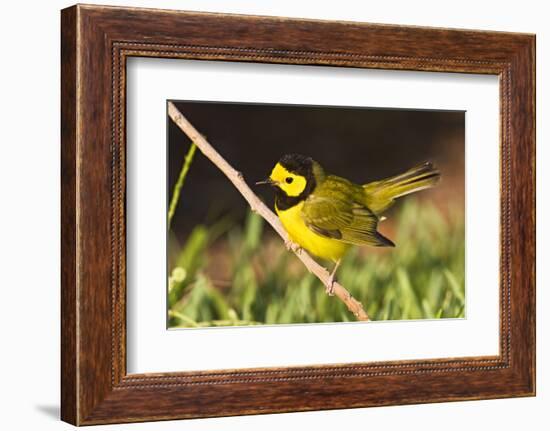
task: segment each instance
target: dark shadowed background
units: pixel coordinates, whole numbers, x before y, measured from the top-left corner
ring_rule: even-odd
[[[431,198],[437,197],[447,199],[451,196],[456,206],[464,206],[464,112],[320,106],[195,102],[177,101],[176,106],[222,155],[231,164],[243,173],[248,183],[272,208],[273,196],[269,188],[253,185],[253,183],[268,176],[276,161],[285,153],[296,152],[313,157],[329,172],[362,183],[400,173],[422,161],[432,161],[441,169],[443,181],[431,194]],[[197,153],[186,182],[171,229],[181,241],[197,222],[211,223],[223,215],[230,214],[238,219],[244,217],[247,207],[244,199],[212,163],[201,154]],[[172,121],[168,121],[168,197],[173,189],[190,142]]]

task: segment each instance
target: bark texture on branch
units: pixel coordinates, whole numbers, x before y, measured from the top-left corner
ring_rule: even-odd
[[[257,213],[266,220],[281,237],[287,245],[292,243],[279,219],[248,186],[243,177],[242,173],[233,168],[208,142],[194,127],[176,107],[172,102],[168,102],[168,114],[172,121],[180,128],[208,159],[212,161],[227,177],[239,191],[250,205],[251,210]],[[361,303],[354,298],[340,283],[334,282],[333,289],[334,295],[342,301],[358,320],[368,322],[369,318]],[[297,247],[292,247],[293,251],[306,267],[313,274],[328,288],[330,287],[330,272],[318,263],[304,250]]]

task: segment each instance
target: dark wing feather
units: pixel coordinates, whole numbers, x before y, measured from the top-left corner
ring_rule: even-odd
[[[356,245],[387,246],[395,246],[392,242],[377,231],[378,217],[366,207],[358,202],[354,202],[352,198],[344,193],[335,193],[333,189],[330,197],[320,196],[314,193],[307,198],[302,209],[302,214],[308,228],[320,235]]]

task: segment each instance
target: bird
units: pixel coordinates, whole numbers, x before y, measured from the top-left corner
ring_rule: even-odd
[[[289,238],[286,246],[296,251],[302,248],[317,257],[334,263],[327,285],[327,293],[333,296],[335,275],[342,259],[352,246],[395,247],[394,243],[378,231],[378,224],[386,218],[382,214],[391,207],[396,199],[434,186],[440,181],[441,173],[431,162],[426,162],[411,168],[400,174],[364,184],[357,184],[345,178],[327,173],[321,165],[310,157],[299,154],[285,154],[278,160],[267,179],[255,183],[259,185],[267,184],[275,189],[275,210]]]

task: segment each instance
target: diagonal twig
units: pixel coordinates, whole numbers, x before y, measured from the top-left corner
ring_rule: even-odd
[[[208,142],[181,113],[172,102],[168,102],[168,115],[177,126],[181,129],[206,157],[220,169],[240,192],[248,203],[252,211],[256,212],[266,220],[287,244],[291,244],[291,241],[278,218],[249,187],[245,181],[241,172],[234,169]],[[358,320],[368,321],[369,317],[363,308],[362,304],[358,301],[339,283],[334,282],[333,289],[335,296],[342,301]],[[314,274],[328,289],[330,285],[330,276],[329,271],[318,263],[304,250],[297,247],[294,252],[310,272]]]

